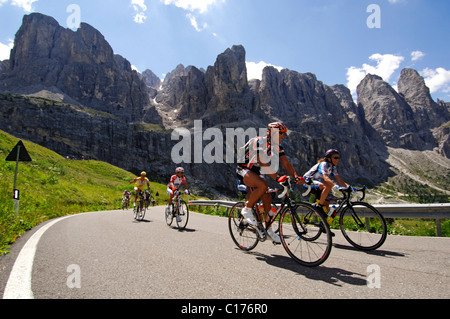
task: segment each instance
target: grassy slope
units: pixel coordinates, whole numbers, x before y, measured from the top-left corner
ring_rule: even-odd
[[[103,162],[66,160],[61,156],[47,149],[27,141],[23,141],[33,161],[29,163],[20,163],[17,183],[17,187],[20,191],[20,217],[16,219],[13,206],[12,193],[14,181],[15,162],[6,162],[5,158],[17,143],[20,140],[0,130],[0,255],[21,235],[42,222],[56,217],[83,212],[119,209],[122,191],[133,188],[128,182],[134,178],[133,174]],[[166,185],[151,183],[153,193],[158,192],[157,203],[162,204],[167,203]]]

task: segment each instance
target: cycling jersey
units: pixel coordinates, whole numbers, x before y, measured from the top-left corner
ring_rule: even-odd
[[[321,162],[312,167],[304,176],[305,179],[311,179],[319,181],[323,181],[324,180],[323,175],[327,175],[331,177],[338,176],[339,174],[336,166],[332,166],[331,163],[327,162]]]
[[[255,172],[260,171],[261,167],[258,161],[258,156],[265,155],[269,161],[266,162],[270,162],[270,159],[273,155],[274,148],[269,142],[267,137],[255,137],[248,142],[244,147],[244,158],[239,159],[239,165],[240,167],[249,169]],[[278,146],[278,153],[279,157],[284,156],[285,152],[282,146]]]
[[[141,179],[142,178],[138,178],[135,184],[135,188],[138,188],[139,190],[144,191],[145,185],[150,182],[149,181],[148,178],[145,178],[143,182]]]
[[[174,185],[175,189],[179,189],[182,183],[184,186],[186,190],[187,188],[187,181],[185,177],[184,176],[181,178],[176,175],[173,175],[170,180],[168,187],[172,187],[171,186],[172,183]]]

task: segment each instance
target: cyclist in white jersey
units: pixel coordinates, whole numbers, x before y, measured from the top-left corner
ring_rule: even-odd
[[[339,151],[335,149],[330,149],[332,150],[327,151],[324,158],[320,159],[318,163],[309,170],[303,177],[307,180],[313,180],[313,184],[315,188],[321,191],[320,200],[318,206],[318,208],[323,210],[323,206],[330,205],[326,200],[335,185],[335,184],[332,180],[333,177],[341,187],[349,187],[349,185],[341,179],[337,170],[337,166],[340,159],[340,155]]]

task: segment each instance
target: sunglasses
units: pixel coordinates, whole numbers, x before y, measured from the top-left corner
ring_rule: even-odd
[[[334,159],[339,160],[341,158],[339,157],[331,157]]]

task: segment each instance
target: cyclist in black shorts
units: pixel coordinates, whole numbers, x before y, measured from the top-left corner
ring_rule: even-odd
[[[266,137],[256,137],[250,140],[245,146],[245,158],[238,164],[237,171],[237,176],[244,184],[253,189],[246,202],[246,206],[241,213],[249,224],[256,226],[257,222],[252,212],[252,208],[260,198],[262,201],[266,212],[271,211],[271,203],[272,199],[270,195],[266,193],[268,189],[268,184],[263,175],[267,175],[279,182],[285,181],[287,176],[279,176],[269,164],[272,160],[277,160],[276,156],[278,155],[278,159],[289,174],[298,182],[304,183],[304,179],[298,176],[294,168],[287,158],[284,149],[279,145],[286,135],[288,130],[286,126],[281,123],[276,122],[268,125],[268,132]],[[271,229],[267,232],[274,242],[281,243],[280,237]]]

